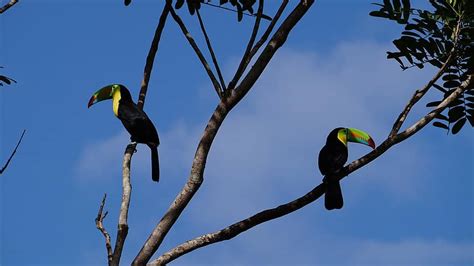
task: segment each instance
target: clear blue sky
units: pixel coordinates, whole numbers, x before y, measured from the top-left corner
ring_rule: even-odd
[[[108,193],[106,228],[115,236],[121,190],[121,159],[128,137],[120,122],[113,115],[110,101],[87,109],[87,100],[99,87],[112,83],[124,83],[136,98],[148,49],[162,8],[162,1],[136,0],[127,8],[121,0],[85,1],[51,1],[21,1],[0,17],[0,63],[3,73],[17,80],[18,84],[0,88],[0,112],[1,162],[5,161],[23,129],[28,129],[23,142],[7,171],[0,177],[0,265],[105,265],[106,257],[103,237],[95,227],[94,220],[103,192]],[[369,16],[373,1],[316,1],[316,3],[291,34],[285,46],[279,51],[251,92],[226,120],[213,145],[206,169],[204,183],[159,250],[163,252],[184,241],[221,228],[266,208],[273,207],[303,195],[322,180],[316,164],[317,155],[329,131],[336,126],[349,126],[366,130],[379,143],[386,137],[394,120],[414,91],[433,75],[433,69],[402,72],[396,63],[385,60],[385,51],[392,49],[391,41],[400,30],[394,25]],[[175,261],[176,265],[260,265],[264,264],[353,265],[470,265],[474,263],[473,130],[467,127],[458,135],[452,136],[430,125],[410,139],[394,147],[374,162],[352,174],[342,182],[346,205],[341,211],[327,212],[320,200],[293,214],[259,226],[229,241],[201,249]],[[168,20],[155,64],[145,108],[159,130],[162,179],[158,185],[150,180],[149,148],[140,145],[132,163],[133,194],[129,219],[130,230],[123,257],[125,266],[131,261],[154,226],[187,179],[196,145],[217,100],[207,76],[173,20]],[[253,21],[248,18],[237,24],[235,14],[204,6],[202,12],[226,79],[231,77],[245,46]],[[196,20],[183,9],[179,12],[204,50]],[[350,145],[348,158],[352,161],[370,150],[364,145]],[[424,100],[406,122],[411,123],[426,112]],[[267,13],[272,15],[276,7],[272,5]],[[431,99],[441,96],[432,91]]]

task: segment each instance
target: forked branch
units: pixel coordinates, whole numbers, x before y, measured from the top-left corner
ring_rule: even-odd
[[[236,84],[244,72],[251,58],[250,55],[251,49],[253,48],[254,42],[258,33],[259,28],[262,15],[264,6],[264,2],[263,0],[259,0],[259,3],[256,18],[251,36],[249,40],[245,51],[241,61],[235,74],[233,78],[229,84],[229,89],[234,89]]]
[[[178,194],[167,211],[152,232],[134,260],[133,265],[143,265],[148,262],[161,244],[165,237],[184,209],[191,200],[199,188],[204,179],[203,175],[209,151],[213,141],[217,133],[225,118],[232,108],[239,103],[252,87],[278,49],[283,45],[292,29],[304,15],[314,2],[310,0],[302,0],[287,17],[276,32],[256,61],[255,64],[245,77],[239,87],[232,91],[229,97],[223,98],[215,110],[205,129],[196,151],[188,180],[184,187]],[[172,9],[171,14],[174,14]]]
[[[111,238],[109,234],[106,230],[103,224],[103,222],[106,217],[108,213],[107,210],[104,214],[103,211],[106,201],[106,194],[104,194],[104,196],[101,202],[96,219],[95,220],[96,226],[98,230],[102,233],[105,239],[106,248],[107,252],[108,264],[110,265],[112,262],[113,252],[111,244]]]
[[[321,183],[303,196],[292,201],[274,208],[262,211],[250,217],[235,223],[227,227],[215,232],[203,235],[187,241],[166,252],[149,265],[164,265],[194,250],[216,243],[231,239],[244,232],[262,223],[278,218],[295,211],[313,202],[322,196],[326,190],[326,183]],[[452,94],[441,102],[435,109],[420,119],[406,130],[392,137],[388,137],[384,142],[371,152],[349,164],[340,171],[338,178],[341,179],[372,161],[387,151],[389,148],[413,135],[425,126],[447,107],[450,103],[459,97],[468,88],[473,86],[472,82],[473,76],[472,74],[463,84],[454,90]]]
[[[201,63],[205,69],[213,85],[216,92],[221,99],[222,97],[222,89],[220,85],[210,67],[207,61],[193,38],[187,29],[184,23],[180,17],[177,14],[173,8],[171,8],[170,12],[172,16],[178,25],[198,57]]]
[[[196,9],[196,13],[198,18],[201,30],[205,38],[206,43],[213,62],[215,68],[218,75],[221,86],[221,92],[226,90],[226,86],[219,66],[213,49],[210,40],[206,31],[205,28],[202,18],[200,14],[199,9]]]

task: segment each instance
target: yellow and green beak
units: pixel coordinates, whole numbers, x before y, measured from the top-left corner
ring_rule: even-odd
[[[375,144],[373,140],[368,133],[364,132],[364,131],[353,128],[347,128],[345,129],[346,133],[347,141],[351,142],[360,143],[371,147],[375,150]]]
[[[88,103],[88,108],[94,104],[101,101],[109,99],[112,99],[113,97],[114,90],[115,90],[120,87],[119,86],[114,84],[115,85],[109,85],[105,87],[102,88],[95,93],[94,94],[90,99]]]

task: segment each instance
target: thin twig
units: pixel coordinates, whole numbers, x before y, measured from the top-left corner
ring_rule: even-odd
[[[250,90],[278,49],[283,45],[292,29],[305,14],[314,2],[314,0],[302,0],[298,4],[281,25],[255,63],[255,64],[245,77],[237,90],[233,90],[230,96],[223,99],[216,108],[204,131],[204,133],[199,143],[194,157],[190,175],[187,182],[183,188],[178,194],[160,221],[155,227],[133,262],[132,265],[144,265],[149,261],[160,245],[171,228],[177,220],[184,209],[198,190],[204,179],[203,173],[211,146],[216,135],[226,116],[231,110]]]
[[[450,65],[453,59],[456,52],[457,46],[457,41],[459,36],[460,30],[460,20],[458,23],[455,33],[455,39],[453,47],[450,51],[447,58],[442,66],[439,70],[434,76],[422,89],[416,90],[411,99],[407,104],[396,120],[389,134],[389,137],[393,137],[398,133],[400,129],[407,117],[413,106],[420,100],[445,72]]]
[[[169,13],[170,9],[172,9],[171,2],[167,1],[160,17],[152,42],[149,52],[146,59],[146,63],[144,69],[144,75],[143,79],[141,83],[141,87],[139,97],[138,104],[137,104],[140,109],[143,109],[144,104],[148,86],[151,74],[153,67],[155,56],[157,52],[162,33],[165,26],[166,20]]]
[[[220,85],[210,67],[208,63],[193,38],[189,32],[181,19],[176,13],[172,7],[170,11],[170,12],[172,16],[176,22],[179,26],[186,38],[195,52],[206,71],[209,77],[210,78],[215,90],[219,97],[222,98],[221,89]]]
[[[259,40],[252,49],[250,53],[250,60],[254,56],[265,42],[273,30],[274,27],[281,16],[286,7],[288,3],[288,0],[283,0],[282,4],[280,6],[271,22],[264,33]]]
[[[221,86],[221,93],[226,90],[226,86],[220,69],[214,52],[209,38],[204,25],[202,18],[200,14],[199,9],[196,9],[196,13],[199,21],[200,27],[205,38],[207,46],[213,62],[215,68],[218,75]]]
[[[11,0],[10,2],[6,4],[2,7],[0,9],[0,14],[4,13],[6,11],[18,2],[18,0]]]
[[[225,228],[215,232],[203,235],[187,241],[166,252],[158,258],[148,265],[164,265],[187,253],[200,248],[223,241],[231,239],[244,232],[260,224],[280,217],[295,211],[305,206],[321,197],[327,189],[325,183],[321,183],[306,194],[301,197],[280,206],[262,211],[250,217],[235,223]],[[340,171],[338,178],[341,179],[372,161],[384,153],[392,146],[406,139],[416,133],[434,119],[436,115],[442,112],[450,103],[461,95],[466,90],[472,86],[473,75],[470,75],[468,79],[456,89],[453,92],[450,96],[445,99],[432,111],[426,115],[406,130],[399,134],[393,137],[388,137],[384,142],[371,152],[349,164]]]
[[[21,135],[19,140],[16,145],[13,151],[3,167],[0,170],[0,175],[5,171],[9,164],[16,152],[21,142],[26,131],[26,129],[24,129]]]
[[[251,36],[249,40],[245,51],[241,61],[235,74],[233,78],[229,84],[229,89],[234,89],[236,84],[244,72],[251,59],[250,54],[252,48],[254,44],[254,42],[258,33],[262,13],[263,13],[264,2],[263,0],[259,0],[258,10],[257,13],[257,17],[255,21]]]
[[[109,234],[106,230],[103,225],[103,222],[106,217],[108,213],[107,210],[104,215],[103,210],[105,205],[106,199],[107,194],[104,194],[104,196],[101,202],[97,216],[95,220],[97,229],[102,233],[105,239],[105,243],[107,252],[108,264],[110,265],[112,262],[113,253],[111,245],[111,238]]]

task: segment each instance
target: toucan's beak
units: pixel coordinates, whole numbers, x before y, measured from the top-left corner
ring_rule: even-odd
[[[95,93],[94,94],[90,99],[88,103],[88,108],[94,104],[101,101],[109,99],[112,99],[112,94],[113,90],[112,89],[112,85],[108,85],[108,86],[102,88]]]
[[[359,143],[372,147],[374,150],[375,148],[375,144],[373,140],[368,133],[364,132],[364,131],[353,128],[348,128],[347,131],[347,141],[358,143]]]

